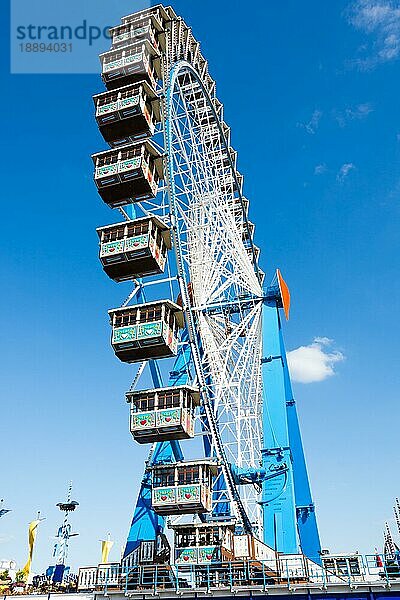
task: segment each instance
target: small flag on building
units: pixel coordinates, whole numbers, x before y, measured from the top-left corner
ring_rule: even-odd
[[[102,549],[101,562],[103,564],[108,563],[109,554],[115,542],[110,540],[110,533],[107,540],[101,540],[101,551]]]
[[[375,549],[375,559],[376,567],[381,568],[383,567],[383,564],[382,559],[378,552],[376,548]]]
[[[37,528],[39,524],[43,519],[37,519],[30,522],[28,532],[28,541],[29,551],[27,563],[25,565],[22,570],[24,574],[26,580],[28,580],[30,574],[31,568],[34,549],[37,533]]]

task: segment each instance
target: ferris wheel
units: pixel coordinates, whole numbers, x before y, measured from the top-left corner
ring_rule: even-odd
[[[121,361],[136,364],[135,378],[126,396],[131,408],[130,429],[136,442],[151,445],[124,558],[137,563],[153,542],[153,560],[156,555],[157,537],[163,534],[167,517],[173,525],[176,544],[175,560],[212,561],[223,552],[234,559],[232,539],[236,533],[265,540],[264,482],[274,478],[281,493],[287,488],[290,461],[286,458],[266,471],[262,453],[265,446],[265,391],[263,383],[263,315],[266,299],[263,287],[264,274],[258,266],[259,250],[253,242],[254,225],[248,218],[249,201],[243,196],[243,177],[237,169],[237,154],[231,145],[230,134],[208,65],[190,28],[170,9],[159,5],[122,18],[122,24],[111,29],[112,49],[101,55],[102,75],[107,91],[94,96],[97,124],[110,149],[93,155],[96,185],[103,202],[123,215],[116,223],[99,228],[100,258],[105,272],[116,282],[132,281],[133,287],[122,305],[109,311],[114,352]],[[178,542],[191,525],[211,533],[217,528],[226,547],[211,550],[200,543],[196,556]],[[282,306],[282,279],[275,284],[274,306]],[[149,371],[153,387],[141,384]]]

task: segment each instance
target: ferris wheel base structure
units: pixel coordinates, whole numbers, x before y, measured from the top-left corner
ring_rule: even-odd
[[[321,547],[304,454],[296,408],[291,385],[279,311],[283,306],[282,292],[279,283],[284,283],[279,272],[274,279],[274,284],[265,290],[263,313],[263,386],[265,390],[263,412],[264,447],[262,451],[262,498],[260,503],[263,511],[263,542],[277,552],[289,555],[302,553],[319,564]],[[165,518],[155,514],[152,506],[150,476],[146,473],[141,485],[123,557],[124,559],[144,542],[156,544],[165,528]],[[183,454],[177,441],[158,443],[151,463],[167,463],[183,460]],[[175,386],[186,384],[185,366],[189,359],[182,350],[178,355],[168,384]],[[255,472],[258,477],[260,471],[250,469],[240,474],[234,473],[238,481],[252,477]],[[160,384],[153,368],[154,386]]]
[[[263,382],[265,391],[263,413],[264,447],[262,451],[262,464],[264,475],[262,499],[260,503],[263,509],[264,543],[278,552],[289,554],[303,553],[314,561],[320,562],[320,542],[302,443],[295,402],[293,395],[284,344],[279,309],[283,307],[282,293],[279,284],[280,273],[274,278],[275,284],[266,289],[263,310]],[[124,554],[124,558],[138,546],[141,541],[155,540],[165,526],[164,519],[154,513],[151,503],[151,487],[148,473],[146,474],[141,486]],[[167,463],[184,459],[178,443],[171,441],[171,443],[158,444],[156,452],[151,459],[153,463]],[[178,355],[174,368],[170,375],[170,385],[177,386],[186,384],[185,366],[189,359],[182,350]],[[242,479],[252,475],[251,470],[241,474]],[[154,380],[155,388],[159,383],[157,376]]]

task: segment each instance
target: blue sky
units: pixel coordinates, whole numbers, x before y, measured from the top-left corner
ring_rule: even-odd
[[[399,405],[399,264],[400,128],[399,106],[400,4],[387,0],[254,2],[249,10],[237,1],[176,1],[173,8],[191,25],[210,66],[239,157],[239,169],[245,176],[245,191],[268,279],[279,266],[292,292],[292,315],[284,331],[295,377],[310,382],[294,384],[323,546],[336,551],[370,551],[381,544],[383,522],[390,517],[394,497],[400,494],[398,441]],[[116,545],[110,559],[117,559],[120,546],[124,543],[147,450],[131,442],[124,393],[130,383],[132,369],[118,362],[110,349],[107,309],[120,303],[127,289],[106,279],[98,262],[95,227],[113,221],[113,214],[102,204],[93,184],[90,154],[105,148],[94,122],[91,95],[104,89],[97,75],[9,75],[9,53],[2,38],[2,189],[3,211],[1,277],[3,292],[0,298],[3,328],[1,353],[3,409],[0,422],[3,472],[0,494],[14,511],[0,520],[0,558],[15,558],[21,566],[26,557],[27,524],[39,509],[46,518],[40,532],[33,570],[40,571],[50,563],[52,539],[60,520],[55,504],[64,497],[68,480],[74,481],[74,495],[81,504],[72,521],[80,536],[71,541],[71,565],[95,564],[100,558],[99,540],[110,531]],[[107,8],[116,25],[129,2],[108,2]]]

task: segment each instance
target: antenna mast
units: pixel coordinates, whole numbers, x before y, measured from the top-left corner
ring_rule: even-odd
[[[72,482],[70,482],[68,489],[66,501],[57,503],[57,507],[64,513],[64,519],[62,525],[59,527],[56,538],[53,555],[56,559],[56,565],[53,578],[53,582],[62,582],[64,574],[66,560],[68,555],[69,538],[80,534],[76,533],[71,533],[71,525],[69,522],[69,513],[74,511],[79,504],[79,503],[72,499]]]

